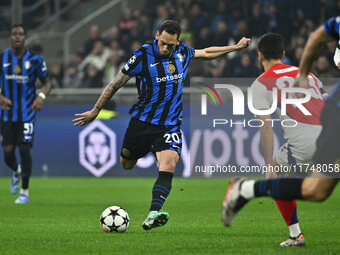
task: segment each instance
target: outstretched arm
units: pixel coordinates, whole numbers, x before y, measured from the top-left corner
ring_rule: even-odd
[[[319,28],[312,33],[309,37],[304,50],[300,63],[300,69],[299,76],[303,78],[307,78],[309,71],[310,71],[314,61],[319,55],[325,44],[329,42],[334,41],[335,39],[329,35],[327,33],[324,27],[325,26],[320,26]]]
[[[120,71],[117,75],[105,88],[101,94],[95,105],[91,111],[83,112],[85,113],[75,114],[75,116],[79,118],[73,119],[73,121],[75,126],[82,126],[87,124],[93,121],[97,116],[102,108],[122,86],[124,86],[131,77],[131,76],[125,74]]]
[[[243,49],[248,47],[250,43],[250,39],[244,37],[235,45],[218,47],[216,46],[205,48],[206,49],[195,50],[195,58],[201,59],[204,60],[210,60],[215,59],[228,53],[235,51],[239,51]]]

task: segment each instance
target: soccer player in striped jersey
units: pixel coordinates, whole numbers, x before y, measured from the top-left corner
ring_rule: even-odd
[[[311,170],[313,173],[311,178],[276,178],[268,180],[255,181],[242,178],[232,179],[228,187],[228,191],[225,206],[226,219],[231,224],[234,218],[241,208],[250,200],[256,197],[268,196],[277,199],[288,201],[298,199],[317,202],[324,201],[331,195],[339,180],[340,176],[340,136],[339,132],[340,128],[340,82],[325,100],[325,105],[321,114],[321,120],[322,129],[316,143],[316,151],[313,157],[315,166]],[[334,57],[335,64],[340,70],[340,51],[339,47],[340,39],[340,16],[328,20],[311,34],[307,42],[301,60],[299,73],[294,85],[297,87],[308,88],[308,75],[314,61],[318,56],[323,48],[328,42],[337,41],[338,45]],[[296,94],[297,98],[301,95]]]
[[[75,115],[74,121],[76,126],[81,126],[87,124],[95,119],[103,106],[132,76],[136,76],[139,101],[130,108],[131,119],[125,135],[121,152],[121,164],[124,169],[132,169],[140,158],[144,157],[150,151],[154,153],[159,165],[159,174],[152,191],[152,198],[149,215],[141,226],[146,230],[162,226],[167,222],[169,217],[168,213],[160,211],[171,189],[172,179],[181,151],[182,141],[180,129],[182,118],[182,111],[183,85],[190,61],[194,58],[208,60],[217,58],[230,52],[242,50],[249,45],[251,39],[243,38],[236,45],[220,47],[212,47],[196,50],[180,42],[181,27],[176,21],[168,20],[163,23],[157,34],[153,43],[143,45],[140,49],[135,51],[133,55],[112,82],[106,86],[97,102],[91,111]]]
[[[11,47],[0,54],[0,71],[1,93],[0,100],[1,108],[1,137],[5,162],[13,171],[11,181],[10,188],[11,194],[16,194],[19,190],[20,179],[23,179],[19,196],[14,202],[20,204],[29,203],[29,196],[28,192],[29,184],[29,180],[32,170],[32,160],[30,151],[32,147],[35,124],[35,114],[42,109],[45,100],[51,89],[51,85],[47,76],[47,70],[46,65],[42,57],[25,48],[26,30],[24,26],[20,24],[14,24],[10,30],[10,39]],[[35,83],[38,77],[43,85],[42,93],[41,91],[37,97]],[[18,164],[15,154],[16,147],[18,147],[21,160],[20,164]]]

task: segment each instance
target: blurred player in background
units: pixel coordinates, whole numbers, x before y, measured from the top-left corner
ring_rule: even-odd
[[[321,92],[322,84],[311,72],[310,76],[313,82],[308,88],[314,90],[313,96],[304,106],[311,114],[311,116],[306,116],[299,110],[292,105],[287,106],[287,115],[282,115],[280,107],[276,109],[275,114],[279,117],[281,122],[285,120],[295,120],[297,125],[293,127],[282,127],[284,133],[284,137],[287,141],[277,152],[275,158],[273,158],[274,137],[271,118],[271,114],[255,116],[265,124],[260,127],[260,132],[261,146],[266,166],[287,166],[301,164],[312,164],[316,146],[316,141],[322,129],[321,124],[319,120],[324,103],[323,97]],[[277,96],[281,94],[281,88],[292,87],[300,68],[294,66],[283,64],[285,53],[283,39],[279,34],[268,33],[262,36],[259,41],[257,46],[258,50],[259,60],[265,72],[252,84],[253,106],[258,110],[269,110],[273,104],[273,90],[277,88]],[[299,226],[296,201],[286,201],[275,199],[276,203],[288,227],[289,225],[290,238],[279,245],[283,247],[292,246],[303,246],[305,242]],[[275,178],[277,175],[282,177],[288,174],[277,172],[272,172],[266,171],[266,179]],[[295,176],[302,173],[297,173],[292,171],[288,175]],[[281,97],[278,96],[278,105],[281,105]],[[225,221],[227,226],[229,221]],[[224,212],[223,217],[227,216]]]
[[[130,108],[131,119],[124,138],[121,153],[121,164],[124,169],[132,169],[140,158],[144,157],[150,151],[155,154],[159,165],[159,174],[152,191],[152,198],[149,215],[141,226],[146,230],[162,226],[167,223],[169,217],[168,213],[160,211],[171,189],[172,180],[181,151],[182,141],[180,127],[182,119],[182,111],[183,85],[190,61],[194,58],[208,60],[217,58],[230,52],[244,49],[249,45],[250,39],[242,38],[237,45],[220,47],[211,47],[200,50],[193,49],[180,42],[181,27],[176,21],[166,20],[157,33],[153,43],[143,45],[140,49],[135,51],[133,55],[125,66],[104,90],[92,110],[81,114],[74,114],[78,117],[74,121],[76,126],[81,126],[89,123],[95,119],[104,105],[132,76],[136,76],[139,101]]]
[[[32,170],[32,164],[31,151],[33,140],[35,125],[35,112],[41,110],[45,100],[51,89],[51,85],[47,77],[47,69],[44,61],[42,57],[25,48],[26,30],[24,26],[20,24],[14,24],[10,30],[10,38],[11,48],[6,49],[0,56],[0,65],[1,93],[0,104],[1,102],[1,139],[4,152],[5,163],[13,170],[10,187],[11,194],[17,194],[19,190],[20,179],[22,179],[22,184],[19,196],[14,203],[21,204],[29,202],[29,180]],[[42,92],[37,96],[35,83],[37,78],[39,78],[43,86]],[[18,146],[21,160],[19,165],[16,158],[15,151]]]
[[[279,178],[268,180],[258,181],[254,181],[242,179],[234,179],[230,182],[225,203],[225,220],[231,223],[239,210],[251,199],[255,197],[270,196],[275,199],[288,200],[298,199],[310,201],[323,201],[331,195],[340,177],[340,136],[339,132],[340,128],[340,87],[339,83],[336,87],[326,99],[325,105],[322,111],[321,118],[322,131],[317,140],[316,147],[316,151],[313,157],[314,161],[313,173],[311,178],[305,178],[301,179],[295,178]],[[308,88],[310,79],[308,75],[314,61],[327,43],[335,40],[339,42],[340,37],[340,16],[330,19],[311,34],[308,40],[301,60],[299,73],[295,83],[295,87]],[[340,68],[340,50],[338,45],[334,57],[335,64]]]

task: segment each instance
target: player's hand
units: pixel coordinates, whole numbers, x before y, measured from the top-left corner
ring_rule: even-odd
[[[300,76],[296,78],[294,83],[293,87],[297,88],[301,88],[308,89],[308,78],[306,77],[302,77]],[[305,94],[303,93],[294,93],[294,96],[297,98],[304,98],[305,96]]]
[[[43,99],[39,96],[37,96],[33,103],[32,108],[35,111],[39,111],[43,108],[44,100],[45,99]]]
[[[87,124],[93,121],[97,116],[99,112],[97,112],[93,110],[89,111],[82,113],[73,115],[77,117],[79,117],[72,120],[74,123],[75,121],[74,126],[82,126]]]
[[[277,178],[277,173],[276,173],[273,171],[267,171],[265,175],[266,179],[272,179]]]
[[[266,179],[272,179],[277,177],[277,173],[274,171],[274,167],[276,164],[275,165],[274,160],[270,160],[268,163],[266,160],[266,164],[267,170],[265,174]]]
[[[12,101],[9,99],[1,95],[0,97],[0,101],[1,109],[5,111],[10,110],[12,105]]]
[[[248,47],[250,44],[250,38],[246,38],[245,37],[241,38],[241,40],[237,43],[236,48],[237,46],[237,50],[241,50]]]

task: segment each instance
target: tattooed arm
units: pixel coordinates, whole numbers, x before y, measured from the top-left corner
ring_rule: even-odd
[[[117,75],[105,88],[101,94],[101,95],[97,101],[93,109],[99,113],[99,112],[105,104],[105,103],[109,101],[116,92],[123,86],[124,86],[131,77],[130,76],[125,74],[120,71]]]
[[[95,105],[91,111],[83,112],[85,113],[75,114],[75,116],[79,118],[73,119],[73,121],[75,126],[82,126],[87,124],[93,121],[97,116],[102,108],[122,86],[124,86],[131,77],[131,76],[125,74],[121,72],[119,72],[115,78],[105,87]]]

